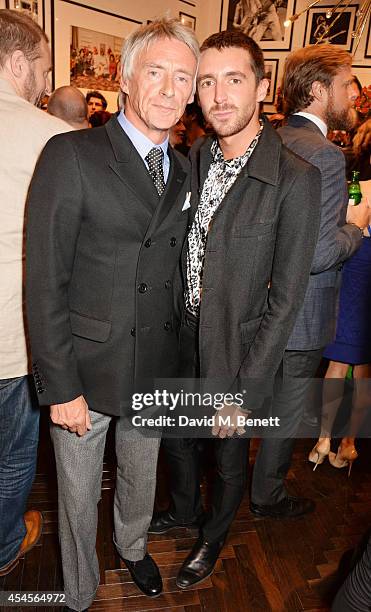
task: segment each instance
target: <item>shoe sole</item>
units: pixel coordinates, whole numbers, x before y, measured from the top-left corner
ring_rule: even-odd
[[[290,520],[303,517],[304,516],[313,512],[314,510],[313,508],[313,510],[290,516],[275,515],[266,513],[260,513],[259,511],[255,511],[251,510],[249,511],[257,518],[270,518],[276,520]]]
[[[192,585],[185,586],[181,586],[176,580],[176,585],[179,589],[184,590],[190,589],[195,586],[198,585],[204,581],[212,575],[214,571],[215,565],[210,572],[208,574],[198,581],[191,584]]]
[[[187,528],[185,529],[195,530],[199,529],[199,525],[175,525],[177,526],[172,526],[167,528],[160,531],[156,531],[149,529],[148,529],[147,533],[153,535],[157,535],[169,532],[170,531],[181,528]]]

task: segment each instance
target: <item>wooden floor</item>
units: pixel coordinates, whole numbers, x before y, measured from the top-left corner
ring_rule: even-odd
[[[99,529],[97,546],[101,570],[101,581],[95,602],[90,609],[94,611],[109,611],[216,612],[290,612],[307,611],[315,612],[329,610],[332,597],[349,566],[350,551],[358,545],[370,525],[371,505],[371,440],[358,441],[360,456],[354,465],[350,480],[344,470],[337,470],[325,462],[314,473],[306,458],[312,444],[311,440],[299,440],[297,445],[289,480],[290,491],[294,494],[312,497],[317,503],[316,512],[308,517],[289,521],[278,521],[254,518],[249,511],[247,493],[212,576],[192,590],[178,591],[175,582],[176,573],[196,537],[196,532],[181,528],[166,535],[150,537],[149,550],[160,567],[164,582],[164,593],[156,599],[150,599],[140,594],[120,560],[112,543],[112,495],[114,483],[114,461],[108,456],[104,468],[102,498],[99,509]],[[9,576],[0,579],[0,590],[62,590],[61,568],[58,550],[56,498],[56,486],[51,447],[45,422],[42,429],[38,471],[30,499],[30,507],[42,510],[45,519],[44,532],[39,543]],[[166,471],[160,462],[158,502],[160,507],[166,505]],[[257,445],[255,441],[250,453],[250,462],[253,463]],[[62,609],[39,607],[40,611]],[[10,612],[18,608],[2,608]]]

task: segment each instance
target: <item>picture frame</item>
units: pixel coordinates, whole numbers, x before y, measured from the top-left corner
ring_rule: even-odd
[[[183,12],[179,12],[179,21],[184,25],[188,27],[193,30],[197,29],[196,28],[196,17]]]
[[[365,58],[371,58],[371,19],[370,17],[368,24],[368,29],[366,42],[365,51]]]
[[[286,29],[283,24],[287,19],[295,13],[296,0],[229,0],[227,19],[227,30],[241,29],[255,40],[263,50],[284,50],[289,51],[291,48],[293,32],[293,25]]]
[[[328,34],[322,42],[333,44],[351,53],[353,45],[353,39],[351,35],[355,27],[356,21],[356,15],[359,5],[349,5],[346,9],[341,9],[341,13]],[[320,6],[310,8],[307,14],[304,38],[304,46],[311,44],[315,44],[326,26],[327,21],[326,16],[326,11],[334,7],[334,5]]]
[[[52,41],[52,61],[54,68],[52,83],[54,89],[61,86],[70,84],[71,76],[71,53],[72,27],[88,30],[94,33],[102,33],[112,38],[116,37],[123,39],[142,22],[134,19],[85,5],[75,1],[72,3],[68,0],[51,0],[51,30],[50,37]],[[108,91],[104,89],[99,89],[108,101],[107,110],[114,113],[117,109],[118,91]],[[85,96],[90,88],[86,87],[78,87]],[[97,50],[100,52],[100,43]],[[103,39],[102,44],[106,44]]]
[[[266,58],[264,59],[265,71],[265,76],[269,79],[270,83],[268,91],[266,96],[263,101],[264,104],[269,104],[273,105],[275,100],[277,84],[278,73],[279,59],[275,58],[274,59]]]
[[[12,10],[16,10],[24,13],[32,17],[45,31],[45,0],[5,0],[5,8]]]

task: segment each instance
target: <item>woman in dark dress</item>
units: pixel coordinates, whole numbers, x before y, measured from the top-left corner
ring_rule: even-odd
[[[330,360],[326,374],[324,384],[321,429],[319,440],[310,453],[308,459],[315,464],[314,469],[328,456],[331,464],[338,469],[348,466],[348,476],[353,462],[358,456],[354,443],[355,438],[370,402],[368,379],[371,377],[371,231],[370,225],[365,231],[361,247],[343,266],[336,334],[335,341],[325,348],[324,357]],[[350,365],[353,366],[354,389],[352,413],[348,437],[342,439],[336,453],[330,451],[331,434],[337,411],[342,399],[346,376]],[[371,206],[371,186],[367,197]]]

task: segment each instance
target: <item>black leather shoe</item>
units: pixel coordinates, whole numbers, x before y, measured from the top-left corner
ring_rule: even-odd
[[[269,505],[261,505],[250,502],[250,510],[255,516],[262,517],[269,517],[277,519],[294,518],[313,512],[315,508],[315,503],[311,499],[288,496],[277,504]]]
[[[176,579],[176,583],[179,588],[185,589],[202,581],[212,574],[215,564],[224,545],[224,540],[211,543],[206,541],[205,539],[199,539],[194,546],[182,565],[179,571]]]
[[[150,534],[161,534],[166,532],[174,528],[180,527],[197,528],[202,524],[203,514],[198,517],[193,521],[187,522],[180,521],[171,515],[170,511],[165,511],[156,514],[153,516],[148,532]]]
[[[126,559],[123,559],[129,571],[134,582],[141,591],[147,596],[152,597],[156,597],[161,594],[163,588],[162,579],[158,568],[155,562],[147,552],[144,559],[136,562],[130,561]]]

